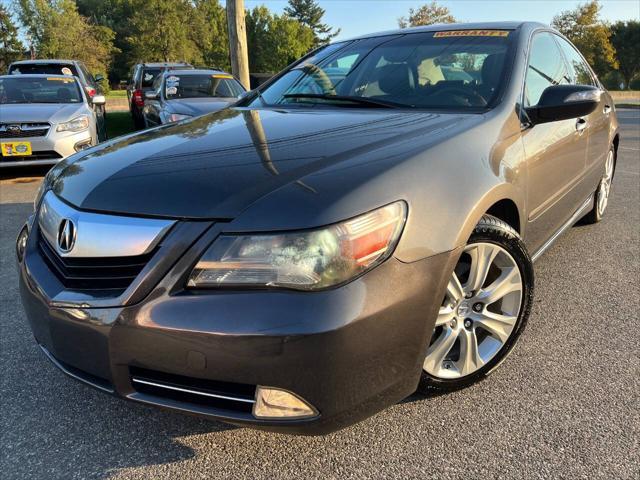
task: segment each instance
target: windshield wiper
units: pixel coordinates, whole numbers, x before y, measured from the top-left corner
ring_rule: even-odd
[[[384,100],[375,99],[367,97],[341,95],[325,94],[303,93],[292,93],[283,95],[284,98],[298,98],[303,99],[307,98],[311,99],[332,100],[357,103],[369,107],[396,108],[403,108],[412,107],[410,105]]]

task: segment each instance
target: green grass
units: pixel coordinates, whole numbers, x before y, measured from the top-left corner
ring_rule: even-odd
[[[109,139],[135,131],[131,115],[127,110],[123,112],[108,112],[106,115],[107,133]]]
[[[127,97],[127,93],[126,90],[112,90],[105,96],[113,98],[125,98]]]

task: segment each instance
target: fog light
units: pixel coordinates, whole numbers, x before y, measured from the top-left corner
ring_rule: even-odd
[[[258,386],[256,392],[256,401],[253,408],[253,415],[257,418],[265,419],[290,418],[294,418],[299,419],[313,417],[318,415],[317,411],[311,406],[295,395],[289,392],[282,390],[273,388]]]
[[[74,148],[76,152],[79,152],[88,148],[92,146],[91,143],[91,139],[87,139],[89,140],[84,140],[75,144]]]
[[[23,261],[26,248],[29,231],[27,226],[25,225],[18,235],[16,242],[16,253],[18,261],[21,262]]]

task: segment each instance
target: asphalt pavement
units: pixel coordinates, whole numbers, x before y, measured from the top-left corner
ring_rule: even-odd
[[[14,239],[32,208],[31,202],[43,174],[42,170],[0,172],[0,300],[0,479],[62,479],[107,478],[132,479],[245,478],[249,479],[326,478],[640,478],[640,110],[618,110],[622,136],[618,164],[608,211],[600,225],[572,227],[536,264],[536,295],[531,319],[515,350],[497,371],[481,383],[455,393],[427,398],[415,395],[357,425],[325,437],[298,437],[260,432],[160,410],[112,398],[65,377],[46,360],[34,342],[19,301],[14,255]]]

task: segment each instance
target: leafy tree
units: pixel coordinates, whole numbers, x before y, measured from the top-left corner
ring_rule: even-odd
[[[117,50],[114,52],[113,59],[109,72],[109,79],[111,83],[117,83],[128,76],[129,69],[136,59],[134,58],[131,45],[126,38],[130,35],[131,27],[131,19],[135,13],[131,0],[76,0],[79,13],[84,16],[90,19],[94,24],[107,27],[115,32],[114,41],[114,45]]]
[[[188,61],[198,56],[196,46],[191,38],[190,15],[192,13],[191,4],[188,0],[131,0],[134,8],[135,13],[131,19],[131,27],[127,40],[131,46],[133,57],[149,62],[156,61]]]
[[[252,72],[277,72],[306,53],[313,47],[315,38],[313,30],[300,22],[289,17],[285,14],[280,16],[272,13],[264,6],[259,6],[250,11],[246,16],[247,34],[250,67]]]
[[[18,37],[18,31],[9,13],[3,4],[0,4],[0,72],[4,73],[8,68],[9,64],[22,58],[24,54],[24,47]]]
[[[407,16],[398,18],[398,24],[400,28],[404,28],[441,23],[455,23],[456,21],[455,17],[450,12],[448,7],[440,5],[434,0],[431,3],[423,5],[417,9],[410,8]]]
[[[626,89],[629,89],[632,81],[636,76],[640,74],[640,22],[636,20],[631,20],[626,22],[619,21],[611,27],[612,34],[611,41],[616,51],[616,55],[619,66],[619,70],[623,77]]]
[[[298,21],[303,25],[308,27],[313,31],[314,39],[314,46],[324,45],[328,43],[340,33],[340,29],[333,31],[331,27],[326,24],[322,23],[322,18],[325,14],[325,10],[321,8],[316,0],[289,0],[288,5],[284,10],[285,14]]]
[[[225,8],[221,6],[218,0],[194,0],[193,12],[190,16],[191,24],[191,38],[194,43],[199,54],[199,58],[193,60],[197,63],[200,63],[206,66],[220,68],[226,70],[230,70],[230,60],[229,56],[227,22]]]
[[[553,18],[552,25],[574,43],[598,75],[604,75],[610,68],[617,68],[617,62],[615,56],[615,50],[610,40],[611,31],[608,25],[599,19],[599,14],[601,7],[597,0],[592,0],[587,3],[579,5],[576,9],[563,12]]]
[[[105,74],[108,70],[112,58],[112,54],[117,51],[113,45],[114,31],[107,27],[94,25],[85,17],[79,14],[75,0],[17,0],[18,12],[20,21],[25,28],[34,45],[37,57],[42,58],[71,58],[83,61],[92,72]]]

